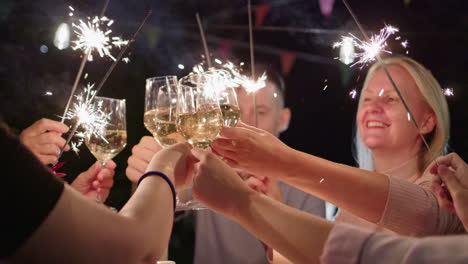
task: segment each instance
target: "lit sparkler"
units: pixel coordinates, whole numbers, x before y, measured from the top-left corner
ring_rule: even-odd
[[[93,90],[94,84],[89,84],[84,88],[84,92],[80,94],[75,96],[77,101],[72,107],[66,114],[64,118],[70,120],[77,119],[75,126],[77,127],[81,126],[84,130],[84,132],[81,131],[76,133],[73,132],[71,136],[76,136],[80,138],[77,143],[72,143],[72,150],[78,154],[78,147],[81,146],[84,135],[90,133],[95,135],[101,137],[103,129],[109,124],[108,122],[111,113],[106,113],[102,111],[102,103],[100,102],[96,104],[93,103],[93,98],[96,92],[97,91]]]
[[[369,41],[364,41],[349,32],[349,36],[342,36],[342,41],[334,43],[333,48],[337,48],[342,46],[350,42],[359,50],[362,52],[356,52],[354,56],[357,60],[356,62],[351,65],[351,67],[358,64],[361,64],[361,68],[371,62],[375,61],[377,56],[382,52],[392,54],[392,52],[386,49],[387,45],[387,39],[399,31],[399,29],[390,25],[386,25],[385,27],[380,30],[379,34],[373,35],[370,37]],[[406,48],[408,45],[408,40],[402,42],[402,46]]]
[[[86,21],[86,22],[80,19],[78,25],[73,23],[72,24],[73,27],[76,28],[75,32],[77,35],[77,40],[72,42],[76,45],[72,48],[75,50],[79,49],[84,51],[86,53],[89,51],[88,61],[93,61],[92,51],[96,50],[99,53],[100,57],[106,56],[110,58],[115,61],[115,57],[112,56],[111,51],[114,46],[120,48],[128,43],[128,41],[116,36],[112,37],[109,35],[113,32],[109,27],[113,24],[113,20],[109,20],[109,18],[105,17],[99,17],[95,17]]]
[[[221,76],[225,78],[217,78],[220,80],[224,80],[227,87],[236,87],[241,86],[249,93],[254,93],[266,86],[267,75],[264,73],[255,81],[249,76],[245,75],[241,73],[241,69],[233,63],[229,61],[223,64],[221,60],[215,58],[215,62],[221,66],[221,68],[226,69],[230,74],[230,76]],[[192,73],[202,73],[208,71],[203,67],[203,63],[195,65],[192,69]],[[244,64],[242,63],[239,65],[241,66]]]

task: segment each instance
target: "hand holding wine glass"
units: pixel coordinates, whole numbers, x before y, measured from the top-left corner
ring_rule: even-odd
[[[106,163],[120,153],[126,145],[127,141],[126,122],[126,115],[125,100],[116,99],[96,96],[93,103],[99,107],[101,111],[108,114],[107,124],[98,130],[92,131],[87,131],[85,137],[85,143],[90,151],[99,162],[102,168],[104,168]],[[99,203],[101,200],[99,194],[96,199]]]

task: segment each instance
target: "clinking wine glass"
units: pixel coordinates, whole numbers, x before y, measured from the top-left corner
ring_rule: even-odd
[[[213,89],[216,94],[218,101],[223,117],[223,122],[224,126],[232,127],[236,126],[240,118],[240,108],[238,104],[236,91],[231,81],[232,76],[228,72],[224,70],[211,70],[203,73],[208,77],[211,84],[214,88]]]
[[[209,147],[211,143],[218,135],[223,125],[223,119],[217,98],[217,88],[215,84],[216,78],[212,76],[201,73],[202,74],[193,74],[183,77],[179,82],[177,112],[176,124],[179,132],[192,146],[205,149]]]
[[[146,79],[145,98],[145,104],[144,125],[152,134],[154,138],[163,148],[173,144],[184,141],[184,139],[178,132],[176,127],[177,105],[177,86],[178,84],[176,76],[160,76]]]
[[[203,74],[192,74],[182,78],[179,82],[177,110],[177,115],[176,122],[179,133],[192,145],[199,148],[208,148],[213,140],[217,137],[223,125],[223,119],[216,95],[210,85],[211,77]],[[204,209],[206,208],[193,198],[192,193],[192,185],[177,194],[177,198],[176,211],[188,210],[195,210]]]
[[[106,163],[113,158],[123,150],[127,143],[126,118],[126,109],[125,100],[96,96],[93,103],[104,113],[108,114],[107,124],[103,127],[96,131],[87,131],[85,135],[85,143],[88,148],[95,158],[99,161],[101,168],[104,168]],[[100,194],[98,189],[96,201],[101,202]]]

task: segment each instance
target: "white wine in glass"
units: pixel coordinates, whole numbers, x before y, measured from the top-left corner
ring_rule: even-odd
[[[216,91],[213,87],[214,77],[202,74],[193,74],[183,77],[179,82],[178,96],[177,113],[177,128],[180,134],[191,144],[196,147],[203,148],[207,148],[218,135],[223,125],[223,116],[217,100]]]
[[[237,95],[234,87],[230,85],[232,76],[226,70],[210,70],[203,73],[209,77],[217,97],[218,101],[223,117],[223,122],[224,126],[232,127],[236,126],[240,118],[240,108],[238,104]]]
[[[126,111],[125,100],[95,96],[93,104],[104,113],[108,114],[107,125],[96,131],[87,131],[85,134],[85,144],[93,155],[100,163],[101,167],[105,167],[106,162],[113,158],[123,150],[127,143],[126,118]],[[96,201],[101,202],[99,191],[98,192]]]
[[[163,148],[173,144],[184,141],[184,139],[178,132],[176,127],[177,95],[177,76],[163,76],[146,79],[145,104],[144,125],[152,134],[154,138]]]

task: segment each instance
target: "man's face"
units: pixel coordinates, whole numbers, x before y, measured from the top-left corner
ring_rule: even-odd
[[[256,99],[258,119],[258,128],[265,130],[275,135],[277,135],[288,127],[289,119],[289,109],[283,108],[282,98],[274,83],[266,80],[266,86],[258,91],[256,93]],[[241,121],[251,126],[255,126],[255,118],[253,97],[253,93],[248,93],[242,88],[236,89],[239,106],[241,111]]]

